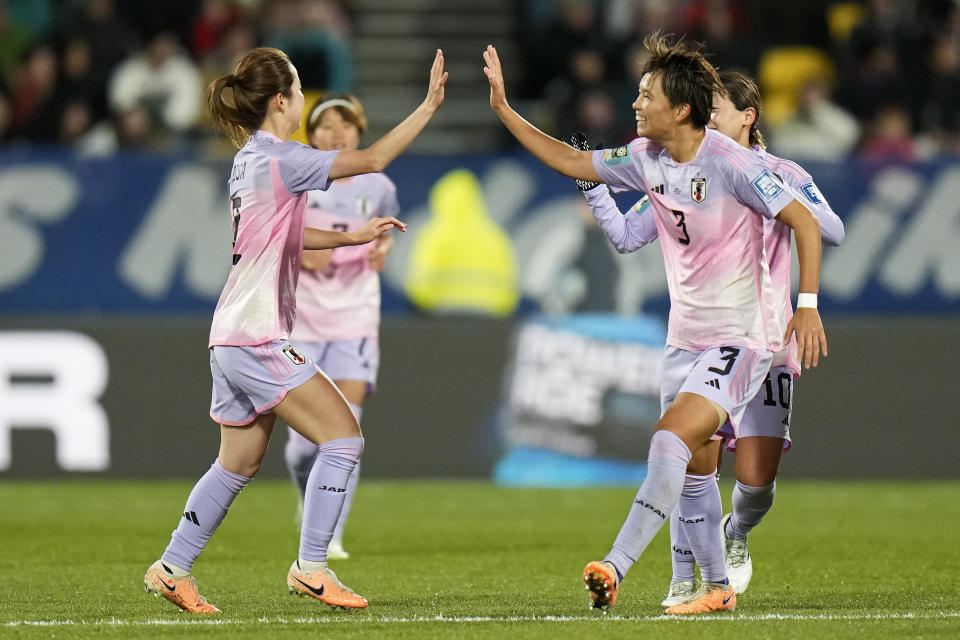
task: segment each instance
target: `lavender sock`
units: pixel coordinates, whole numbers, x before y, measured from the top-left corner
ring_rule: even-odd
[[[704,581],[717,583],[726,581],[726,570],[723,544],[719,529],[722,516],[722,503],[715,471],[705,475],[687,474],[678,507],[678,521],[693,552],[694,557],[701,570],[701,576]]]
[[[776,485],[775,481],[767,485],[756,487],[743,484],[737,480],[732,497],[732,514],[727,526],[727,536],[732,539],[744,539],[752,529],[757,526],[772,506],[774,500]]]
[[[289,474],[293,482],[300,492],[302,498],[305,493],[308,479],[318,452],[318,446],[288,426],[288,438],[284,448],[284,456]]]
[[[210,468],[195,485],[187,500],[181,520],[161,558],[165,561],[190,572],[193,564],[225,516],[234,499],[247,484],[250,478],[229,472],[216,460]]]
[[[364,442],[362,437],[336,439],[319,445],[319,453],[309,476],[304,502],[303,520],[301,531],[299,559],[314,562],[325,562],[327,557],[327,548],[332,537],[349,488],[348,480],[360,458]]]
[[[641,486],[611,550],[604,559],[615,566],[619,575],[623,576],[636,561],[676,506],[683,486],[685,470],[691,458],[691,452],[682,440],[671,431],[657,430],[652,437],[647,462],[647,476]]]
[[[343,530],[351,509],[353,500],[356,494],[356,490],[360,475],[360,464],[359,460],[350,476],[348,482],[343,505],[334,532],[333,539],[342,541],[343,537]],[[362,414],[362,405],[347,401],[351,410],[359,424]]]
[[[681,527],[678,514],[674,513],[670,519],[671,552],[672,564],[672,583],[684,581],[695,581],[695,570],[696,564],[693,553],[685,534]]]

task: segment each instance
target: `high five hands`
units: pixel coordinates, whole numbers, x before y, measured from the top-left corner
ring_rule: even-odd
[[[424,101],[424,105],[434,110],[438,109],[444,100],[444,90],[448,77],[448,73],[444,71],[444,58],[442,50],[438,49],[437,50],[431,70],[427,96]]]
[[[497,52],[493,45],[489,45],[483,55],[485,63],[484,72],[490,84],[490,102],[491,108],[495,111],[507,105],[504,83],[501,66]]]

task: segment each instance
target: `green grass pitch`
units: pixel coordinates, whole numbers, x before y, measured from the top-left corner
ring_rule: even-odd
[[[314,601],[286,595],[285,573],[297,550],[293,489],[284,481],[256,480],[240,497],[194,569],[203,594],[224,613],[208,617],[190,616],[143,592],[142,575],[166,545],[191,485],[184,482],[0,482],[0,638],[153,638],[157,637],[280,638],[638,638],[960,638],[960,482],[853,483],[781,481],[775,507],[749,540],[755,568],[753,581],[734,613],[676,619],[664,617],[660,603],[670,575],[665,528],[626,579],[617,606],[606,616],[589,611],[579,573],[586,562],[604,556],[633,498],[633,489],[575,490],[501,489],[485,483],[445,482],[362,482],[346,536],[352,559],[331,564],[345,582],[370,599],[370,609],[354,612],[334,611]]]

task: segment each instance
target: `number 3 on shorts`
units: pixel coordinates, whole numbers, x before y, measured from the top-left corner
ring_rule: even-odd
[[[724,368],[722,369],[712,366],[708,368],[708,371],[721,375],[725,375],[729,374],[737,358],[740,353],[740,349],[734,347],[724,346],[719,348],[720,353],[726,354],[719,359],[726,363]]]

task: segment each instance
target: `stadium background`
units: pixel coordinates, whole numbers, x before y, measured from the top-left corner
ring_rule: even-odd
[[[218,435],[208,417],[209,373],[205,350],[209,318],[229,266],[224,184],[231,150],[210,131],[198,104],[207,79],[228,71],[235,53],[260,43],[287,49],[308,87],[355,91],[367,108],[370,143],[419,103],[433,49],[444,48],[450,77],[446,103],[411,150],[388,169],[411,231],[400,237],[385,274],[380,387],[364,412],[367,477],[490,477],[509,459],[522,467],[540,463],[509,452],[551,450],[562,464],[573,458],[604,460],[575,479],[635,482],[653,411],[649,378],[626,385],[616,362],[602,357],[578,368],[568,358],[531,356],[534,346],[579,336],[592,356],[628,346],[655,347],[667,304],[658,250],[617,257],[591,224],[572,182],[550,172],[514,147],[489,109],[480,53],[492,41],[502,53],[512,103],[521,113],[558,137],[577,129],[610,147],[630,139],[638,42],[655,27],[705,41],[718,66],[743,68],[759,78],[768,110],[763,127],[773,151],[803,163],[846,224],[846,244],[824,252],[821,306],[830,341],[830,358],[797,384],[794,451],[784,458],[784,477],[957,477],[950,364],[960,345],[960,9],[951,1],[812,2],[616,0],[588,2],[309,0],[138,3],[0,0],[0,474],[8,479],[76,473],[194,478],[209,463]],[[476,246],[509,238],[510,256],[497,262],[476,254]],[[538,478],[497,477],[549,484],[571,481],[569,465],[558,476],[548,463]],[[542,393],[539,403],[517,407],[520,371],[535,373],[525,397]],[[568,401],[572,411],[603,410],[579,421],[550,414],[548,407]],[[485,282],[487,296],[470,295],[450,272]],[[281,477],[283,460],[275,443],[262,473]],[[449,170],[466,168],[477,181],[450,179]],[[569,398],[585,387],[596,393],[579,404]]]

